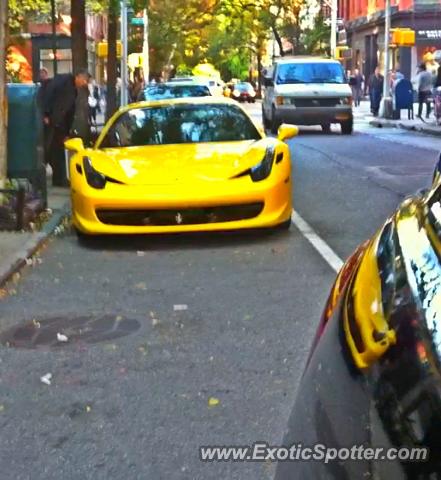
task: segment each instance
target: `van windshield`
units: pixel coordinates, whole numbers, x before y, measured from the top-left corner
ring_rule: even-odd
[[[278,67],[276,81],[277,84],[300,84],[321,83],[346,84],[346,78],[342,66],[337,63],[332,63],[318,62],[316,63],[300,63],[280,64]]]

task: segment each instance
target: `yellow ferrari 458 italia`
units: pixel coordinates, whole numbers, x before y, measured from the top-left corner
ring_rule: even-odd
[[[297,126],[281,125],[277,138],[267,138],[255,125],[243,109],[233,100],[207,97],[166,100],[133,104],[121,109],[108,122],[93,148],[85,148],[80,139],[69,139],[64,146],[70,151],[69,172],[71,186],[73,225],[79,234],[174,233],[179,232],[225,230],[279,226],[289,228],[292,208],[291,169],[289,148],[283,141],[297,134]]]

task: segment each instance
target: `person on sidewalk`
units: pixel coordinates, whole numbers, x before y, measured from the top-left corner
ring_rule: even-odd
[[[374,73],[370,76],[368,84],[369,88],[369,92],[371,107],[371,112],[374,116],[378,116],[382,95],[383,93],[384,77],[381,75],[379,67],[376,67]]]
[[[419,103],[418,110],[418,118],[422,119],[423,108],[424,102],[426,105],[426,118],[429,118],[431,111],[430,99],[432,91],[433,81],[432,75],[427,69],[425,63],[421,63],[417,77],[418,103]]]
[[[71,74],[62,74],[56,75],[51,83],[49,84],[45,101],[44,118],[44,122],[49,128],[49,152],[48,157],[53,173],[52,181],[54,186],[66,186],[65,158],[64,153],[64,141],[73,133],[72,128],[78,105],[77,98],[79,93],[86,90],[86,102],[88,94],[88,86],[90,75],[86,70],[80,70],[75,75]]]
[[[352,77],[351,78],[352,82],[351,86],[354,105],[355,107],[359,106],[361,101],[363,89],[364,79],[363,75],[360,72],[358,68],[356,68]]]

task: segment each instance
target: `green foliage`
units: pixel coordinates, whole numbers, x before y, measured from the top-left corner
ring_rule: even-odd
[[[330,44],[329,46],[331,32],[331,28],[325,24],[323,16],[320,13],[315,19],[313,28],[305,30],[302,34],[302,44],[304,49],[304,53],[316,55],[328,55],[330,52]]]

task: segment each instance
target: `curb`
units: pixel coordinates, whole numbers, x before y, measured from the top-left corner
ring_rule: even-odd
[[[385,120],[370,120],[369,125],[380,128],[385,127],[394,128],[398,128],[409,131],[414,131],[432,136],[441,137],[441,127],[431,126],[427,125],[427,126],[421,125],[423,126],[417,125],[407,125],[400,122],[397,122]]]
[[[70,208],[69,206],[69,202],[68,202],[59,210],[55,211],[49,220],[43,227],[41,231],[37,233],[30,239],[28,241],[20,251],[16,252],[15,256],[10,261],[10,265],[5,268],[0,268],[0,287],[7,283],[14,274],[23,268],[26,264],[26,260],[32,256],[53,233],[63,220],[69,213]]]

